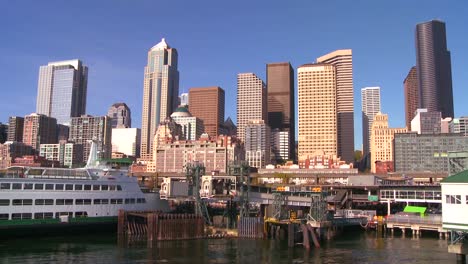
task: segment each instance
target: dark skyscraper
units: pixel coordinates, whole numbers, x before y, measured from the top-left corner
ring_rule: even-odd
[[[267,64],[267,76],[268,98],[268,124],[270,127],[274,138],[282,139],[286,133],[288,137],[287,142],[283,142],[283,140],[275,140],[272,149],[274,155],[277,160],[294,160],[295,158],[294,152],[295,136],[294,84],[294,72],[289,62],[284,62],[280,63],[273,63]],[[283,133],[283,136],[278,135]]]
[[[405,113],[406,125],[407,129],[411,129],[411,120],[414,118],[416,111],[419,107],[419,93],[418,84],[417,71],[414,65],[410,70],[408,74],[403,83],[404,83],[405,108]]]
[[[419,83],[419,92],[420,108],[426,108],[429,112],[438,111],[442,113],[442,117],[454,117],[453,96],[452,88],[451,65],[451,60],[450,53],[447,49],[445,23],[439,20],[432,20],[432,21],[421,23],[416,26],[416,42],[417,72]]]

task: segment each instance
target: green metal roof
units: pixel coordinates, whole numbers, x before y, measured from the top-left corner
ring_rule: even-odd
[[[405,207],[403,212],[412,213],[420,213],[421,217],[422,216],[425,214],[426,208],[427,207],[413,206],[407,206]]]
[[[442,180],[441,183],[468,183],[468,170],[464,170],[466,171],[463,171],[448,177]]]

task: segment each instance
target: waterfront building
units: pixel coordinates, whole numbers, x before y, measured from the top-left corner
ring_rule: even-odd
[[[240,73],[237,77],[237,136],[243,143],[245,140],[245,129],[250,119],[251,120],[262,120],[267,121],[267,87],[263,81],[253,73]]]
[[[415,116],[411,122],[411,131],[420,134],[441,134],[441,112],[430,112],[426,109],[417,109]]]
[[[58,124],[69,124],[71,117],[77,117],[86,113],[86,102],[87,90],[88,70],[87,66],[84,66],[81,61],[76,59],[74,60],[51,62],[46,65],[40,67],[39,72],[38,91],[37,96],[36,113],[56,118]]]
[[[347,162],[354,162],[354,99],[353,80],[352,49],[346,49],[344,50],[337,50],[322,56],[317,59],[317,63],[323,63],[333,65],[335,68],[336,95],[337,133],[337,147],[338,155],[343,160]]]
[[[4,124],[0,122],[0,144],[3,144],[6,140],[7,142],[8,129],[8,125],[6,124]]]
[[[182,93],[179,97],[179,102],[180,100],[179,106],[189,106],[189,93]]]
[[[270,152],[270,145],[271,141],[270,130],[269,126],[265,124],[264,120],[250,120],[245,128],[245,159],[250,167],[263,168],[270,163],[271,159]]]
[[[407,130],[411,128],[411,120],[413,119],[417,109],[419,108],[419,90],[418,86],[417,69],[414,65],[410,70],[403,83],[404,85],[405,108],[405,117]]]
[[[443,179],[440,184],[441,185],[442,205],[442,226],[444,230],[459,232],[468,232],[468,170],[466,170]],[[449,246],[457,247],[455,243]],[[464,248],[463,243],[460,248]]]
[[[408,132],[406,128],[389,128],[388,123],[388,114],[377,113],[374,118],[374,120],[371,129],[370,152],[371,154],[371,173],[377,173],[376,164],[379,162],[390,162],[394,161],[393,141],[395,134]]]
[[[363,155],[369,154],[370,148],[370,135],[371,131],[372,123],[374,119],[375,115],[381,111],[380,91],[380,87],[366,87],[361,90],[362,108],[362,122],[363,144]]]
[[[141,137],[141,153],[140,157],[147,160],[151,160],[153,148],[152,144],[154,135],[160,122],[164,121],[178,106],[179,81],[178,60],[178,54],[176,49],[169,46],[163,37],[161,42],[151,48],[148,53],[148,63],[145,67],[144,82]]]
[[[140,152],[141,129],[137,128],[112,128],[112,153],[119,152],[124,154],[128,156],[135,157],[137,158]]]
[[[62,142],[57,144],[41,144],[40,149],[39,156],[44,157],[46,160],[58,162],[61,167],[66,167],[71,168],[83,165],[83,159],[82,155],[83,155],[82,145],[78,144]]]
[[[459,118],[455,118],[450,122],[449,127],[449,132],[452,133],[460,133],[465,136],[468,136],[468,116],[463,116]]]
[[[86,162],[88,158],[90,151],[91,144],[92,140],[97,140],[98,158],[104,159],[108,159],[111,157],[112,147],[111,141],[112,135],[112,130],[109,116],[101,116],[95,117],[88,115],[84,115],[80,117],[73,117],[71,121],[69,140],[69,142],[82,145],[83,151],[83,160],[80,162]]]
[[[224,120],[225,114],[225,92],[222,88],[214,86],[216,87],[212,87],[190,88],[188,96],[188,103],[190,112],[193,116],[198,118],[202,120],[204,127],[204,131],[202,131],[212,137],[216,137],[222,134],[222,128]]]
[[[337,121],[336,85],[335,66],[328,64],[306,64],[299,67],[297,71],[298,79],[298,157],[314,153],[317,151],[322,151],[327,155],[338,156],[337,143],[337,130],[338,126]]]
[[[266,65],[268,97],[268,124],[271,128],[272,144],[272,154],[277,162],[278,161],[295,160],[294,148],[289,146],[294,146],[295,138],[295,111],[294,74],[294,70],[289,62],[282,62],[278,63],[270,63]],[[282,144],[282,139],[287,136],[287,144]]]
[[[154,153],[154,167],[150,168],[150,163],[147,169],[148,172],[160,172],[185,173],[185,165],[189,162],[198,161],[204,164],[207,175],[212,173],[211,172],[216,171],[220,173],[227,173],[228,164],[234,161],[243,159],[243,150],[240,143],[234,138],[227,136],[221,136],[210,139],[206,133],[198,140],[176,140],[176,138],[169,138],[165,141],[161,141],[157,148],[155,143],[156,150]]]
[[[451,61],[450,51],[447,50],[446,31],[446,27],[444,22],[439,20],[433,20],[418,24],[417,23],[415,36],[416,40],[416,58],[417,74],[419,87],[420,103],[419,108],[426,108],[430,112],[441,112],[443,118],[448,117],[454,117],[453,95],[452,88]]]
[[[170,116],[172,120],[176,123],[181,126],[181,133],[182,131],[181,139],[190,140],[195,140],[199,138],[202,134],[204,130],[204,125],[203,121],[199,118],[194,116],[190,113],[186,107],[179,107]]]
[[[32,147],[25,144],[21,142],[12,141],[8,141],[3,144],[0,144],[0,170],[2,170],[6,169],[11,166],[14,161],[15,158],[24,156],[25,155],[31,155],[32,153]]]
[[[55,118],[47,116],[42,114],[33,113],[24,117],[24,121],[23,134],[23,141],[26,145],[31,146],[34,152],[38,153],[40,148],[40,144],[53,144],[57,143],[56,128],[57,130],[57,121]]]
[[[322,151],[318,151],[307,155],[300,156],[298,164],[300,169],[351,169],[353,168],[352,164],[346,164],[346,162],[341,160],[340,158],[335,155],[327,155]]]
[[[426,171],[448,173],[449,169],[448,154],[451,152],[466,152],[468,149],[468,137],[458,134],[418,134],[415,132],[410,133],[397,134],[394,141],[395,165],[395,172],[421,172]]]
[[[9,116],[7,141],[18,142],[22,142],[23,140],[24,121],[24,117],[12,116],[10,118]]]
[[[112,128],[130,128],[131,126],[131,111],[129,107],[124,103],[115,103],[109,108],[107,116],[111,118],[111,124]]]

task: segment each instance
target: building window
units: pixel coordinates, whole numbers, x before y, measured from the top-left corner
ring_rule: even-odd
[[[446,203],[449,204],[461,204],[461,195],[446,195]]]

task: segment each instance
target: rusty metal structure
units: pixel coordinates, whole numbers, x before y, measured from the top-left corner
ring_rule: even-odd
[[[203,217],[208,225],[212,225],[211,219],[209,215],[205,201],[201,199],[200,194],[200,189],[202,176],[205,174],[205,168],[203,163],[195,161],[196,162],[187,163],[185,167],[186,167],[186,173],[187,181],[189,182],[190,186],[191,193],[195,201],[195,215]]]

